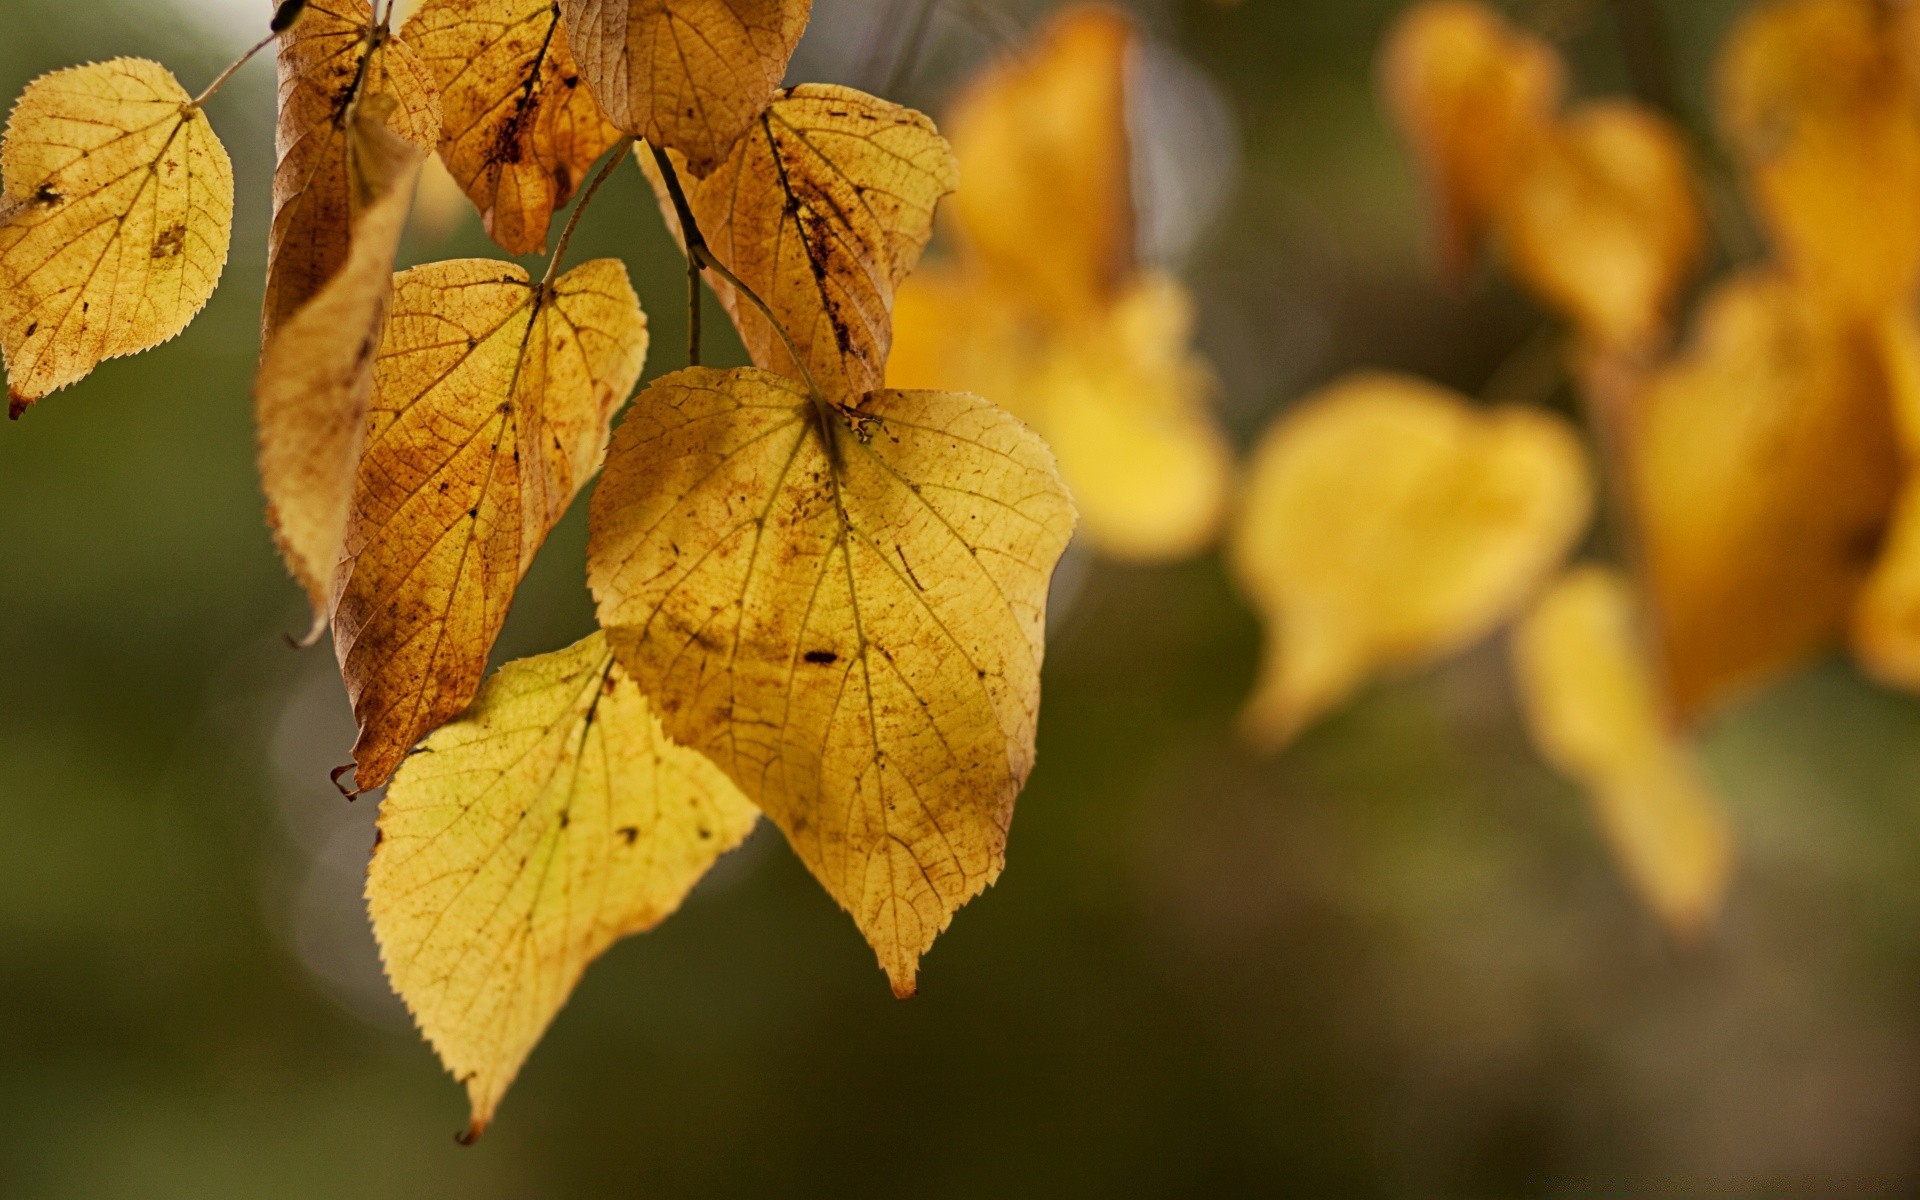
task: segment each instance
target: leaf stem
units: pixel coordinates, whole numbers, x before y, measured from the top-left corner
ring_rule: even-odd
[[[601,168],[591,181],[576,204],[550,257],[548,267],[542,282],[543,288],[551,284],[557,275],[585,209],[632,148],[636,138],[630,135],[621,139],[614,147]]]
[[[702,358],[702,333],[703,313],[701,268],[697,259],[690,254],[687,259],[688,269],[688,366],[700,366]]]
[[[189,101],[187,108],[193,110],[199,109],[228,83],[234,75],[264,49],[275,41],[279,35],[275,32],[270,32],[267,36],[258,42],[224,70],[203,92]]]

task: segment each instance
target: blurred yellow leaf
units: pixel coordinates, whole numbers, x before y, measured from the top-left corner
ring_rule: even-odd
[[[409,227],[412,233],[430,243],[438,243],[451,236],[475,211],[459,182],[455,180],[440,155],[432,155],[424,164]]]
[[[472,1108],[471,1137],[484,1130],[514,1077],[591,962],[622,937],[651,928],[670,915],[717,858],[743,841],[758,818],[754,808],[708,759],[670,743],[639,690],[614,661],[603,636],[597,633],[567,650],[510,664],[489,680],[470,713],[440,730],[402,767],[383,803],[365,894],[388,976],[450,1072],[467,1088]]]
[[[1634,489],[1658,625],[1661,662],[1676,714],[1691,722],[1728,695],[1797,664],[1838,639],[1878,553],[1901,475],[1888,372],[1875,330],[1774,273],[1749,273],[1720,285],[1706,303],[1691,345],[1681,357],[1653,374],[1638,402],[1633,454]]]
[[[1907,468],[1881,554],[1860,595],[1852,617],[1852,641],[1855,654],[1869,674],[1890,685],[1920,691],[1920,478],[1913,469],[1920,456],[1920,326],[1911,308],[1904,305],[1886,314],[1878,324],[1878,339]]]
[[[368,0],[311,0],[304,14],[280,39],[278,58],[279,84],[278,147],[264,322],[269,335],[323,288],[346,263],[365,191],[355,177],[352,117],[370,98],[385,97],[388,128],[427,154],[436,149],[440,127],[439,103],[430,72],[406,44],[377,26]]]
[[[276,542],[295,579],[306,591],[314,616],[308,640],[318,639],[330,616],[335,573],[344,550],[356,469],[361,457],[374,365],[391,293],[392,269],[424,153],[389,129],[391,97],[370,97],[359,106],[350,134],[352,150],[342,158],[350,164],[355,218],[347,261],[322,290],[269,335],[254,392],[261,478]]]
[[[841,86],[807,85],[782,92],[758,118],[719,168],[686,189],[695,220],[714,254],[770,305],[829,398],[849,403],[882,385],[891,341],[894,291],[915,267],[931,235],[935,207],[957,184],[952,150],[924,115]],[[733,318],[754,364],[798,377],[791,356],[767,319],[722,279],[712,278],[715,290]],[[672,228],[679,228],[659,174],[644,158]]]
[[[647,324],[622,264],[612,259],[586,263],[545,286],[512,264],[479,259],[419,266],[398,276],[384,343],[374,367],[374,388],[333,621],[336,650],[361,729],[354,753],[358,788],[380,787],[418,739],[467,708],[478,688],[516,588],[548,534],[605,455],[611,418],[639,380],[647,349]]]
[[[819,414],[803,387],[772,372],[690,369],[652,384],[620,428],[591,508],[590,580],[610,642],[677,740],[712,757],[781,828],[824,887],[852,914],[901,996],[913,993],[918,960],[962,905],[999,877],[1014,802],[1032,767],[1049,580],[1075,520],[1045,445],[1011,416],[972,395],[876,391],[854,408]]]
[[[426,0],[402,29],[402,37],[431,71],[440,90],[442,113],[440,155],[480,212],[490,237],[510,253],[521,255],[544,251],[552,213],[566,202],[595,161],[622,136],[607,120],[581,82],[554,0]]]
[[[6,197],[0,204],[0,350],[4,350],[12,416],[52,392],[82,379],[103,360],[138,353],[179,335],[204,306],[218,284],[229,249],[234,202],[232,162],[203,114],[166,68],[145,60],[123,58],[46,75],[29,86],[13,109],[0,155]]]
[[[608,118],[626,132],[683,155],[696,176],[716,169],[773,98],[809,18],[812,0],[557,0],[583,77]]]
[[[1586,790],[1597,821],[1625,875],[1647,903],[1680,937],[1697,935],[1721,910],[1734,864],[1733,832],[1722,804],[1702,780],[1687,748],[1670,734],[1638,633],[1631,588],[1618,574],[1594,565],[1571,570],[1516,628],[1513,645],[1516,677],[1533,738],[1545,758]]]
[[[1262,747],[1277,748],[1381,671],[1414,667],[1467,647],[1504,621],[1560,563],[1587,526],[1591,505],[1589,476],[1576,434],[1561,418],[1531,408],[1476,409],[1450,391],[1411,377],[1370,373],[1339,382],[1282,415],[1256,446],[1241,514],[1229,548],[1236,575],[1268,626],[1261,680],[1241,719],[1244,734]]]
[[[1519,182],[1538,142],[1551,127],[1563,88],[1563,67],[1553,47],[1516,29],[1492,8],[1475,0],[1426,0],[1407,11],[1388,34],[1380,64],[1381,86],[1396,123],[1421,168],[1437,219],[1439,251],[1448,276],[1462,278],[1472,267]]]

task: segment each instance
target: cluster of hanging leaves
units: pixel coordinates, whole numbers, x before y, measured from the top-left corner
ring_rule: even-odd
[[[366,896],[390,980],[471,1099],[476,1135],[588,964],[619,937],[654,926],[765,813],[868,938],[898,995],[912,994],[919,960],[959,909],[1001,873],[1013,806],[1033,765],[1048,584],[1077,520],[1047,445],[1013,414],[968,391],[888,388],[894,306],[959,178],[953,152],[927,117],[846,87],[779,85],[809,16],[810,0],[428,0],[398,30],[366,0],[286,0],[271,21],[279,75],[278,157],[256,409],[261,480],[277,545],[314,611],[310,642],[330,630],[359,726],[353,768],[361,790],[387,785]],[[231,164],[196,100],[156,63],[119,60],[56,73],[31,84],[7,126],[0,220],[0,331],[14,416],[109,358],[150,348],[183,331],[215,289],[227,256],[234,197]],[[573,218],[636,144],[672,227],[733,318],[756,366],[720,372],[693,365],[634,395],[648,352],[648,324],[620,261],[563,266],[570,220],[539,279],[504,259],[439,262],[393,272],[422,167],[435,155],[509,254],[544,251],[558,212],[578,192]],[[588,568],[602,630],[559,652],[484,671],[518,584],[556,523],[595,475]],[[1097,264],[1102,322],[1134,283],[1116,262]]]

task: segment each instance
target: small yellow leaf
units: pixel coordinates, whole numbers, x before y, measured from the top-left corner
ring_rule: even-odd
[[[5,185],[0,224],[0,350],[4,350],[13,417],[44,396],[84,378],[103,360],[138,353],[179,335],[204,306],[219,282],[229,249],[234,201],[232,163],[204,115],[165,67],[142,59],[120,59],[46,75],[29,86],[13,110],[0,156]]]
[[[1442,264],[1451,278],[1462,278],[1471,268],[1519,181],[1538,140],[1550,129],[1563,87],[1563,68],[1553,47],[1514,28],[1494,10],[1476,0],[1426,0],[1403,15],[1388,35],[1380,63],[1381,85],[1396,123],[1422,169],[1435,213]]]
[[[1667,731],[1661,701],[1638,638],[1631,589],[1616,573],[1594,565],[1569,571],[1515,630],[1513,649],[1516,677],[1533,738],[1545,758],[1586,790],[1597,821],[1625,875],[1653,911],[1680,937],[1696,936],[1721,910],[1734,864],[1733,832],[1721,802],[1702,780],[1688,750]]]
[[[1790,272],[1871,311],[1909,297],[1920,274],[1920,16],[1908,5],[1875,0],[1792,0],[1754,7],[1727,44],[1719,70],[1719,108],[1727,142],[1748,173],[1759,209]]]
[[[611,259],[586,263],[545,288],[512,263],[469,260],[426,265],[398,275],[385,338],[374,368],[374,388],[333,623],[336,649],[361,728],[354,754],[358,788],[379,787],[419,739],[466,708],[477,691],[515,590],[546,537],[605,454],[611,418],[639,380],[648,343],[646,322],[622,264]]]
[[[881,386],[891,341],[894,292],[916,265],[931,234],[935,207],[956,185],[957,171],[950,148],[926,116],[842,86],[805,85],[781,93],[738,142],[722,166],[687,189],[694,217],[715,255],[773,308],[829,399],[850,403]],[[763,315],[722,280],[713,279],[715,290],[732,316],[756,365],[797,376],[790,354]],[[677,225],[660,176],[646,163],[674,229]]]
[[[1242,718],[1245,734],[1262,747],[1278,747],[1382,670],[1413,668],[1468,646],[1505,620],[1560,563],[1587,525],[1592,501],[1587,470],[1577,437],[1563,419],[1534,409],[1476,410],[1455,394],[1420,380],[1394,375],[1360,375],[1334,385],[1282,416],[1256,447],[1243,510],[1231,542],[1232,565],[1269,630],[1260,683]]]
[[[264,325],[269,335],[323,288],[345,264],[365,189],[354,179],[352,117],[370,98],[385,97],[388,128],[423,152],[432,153],[440,137],[440,107],[431,74],[405,43],[377,26],[368,0],[310,0],[304,15],[279,39],[279,97],[273,222],[270,234]]]
[[[1080,4],[1063,9],[1038,36],[1032,48],[991,68],[966,91],[947,122],[967,179],[952,203],[953,216],[969,251],[987,273],[1024,296],[1038,310],[1070,318],[1105,306],[1129,283],[1136,261],[1131,147],[1127,113],[1127,78],[1137,38],[1131,19],[1108,7]]]
[[[582,76],[610,121],[625,131],[684,156],[696,176],[716,169],[773,98],[809,18],[812,0],[558,0]]]
[[[260,470],[275,540],[296,581],[305,589],[315,617],[307,641],[318,639],[330,615],[336,569],[344,551],[355,473],[361,457],[374,365],[391,292],[392,269],[424,154],[392,132],[387,123],[393,100],[372,96],[361,104],[350,133],[355,220],[348,260],[320,292],[269,335],[255,391]]]
[[[1609,100],[1578,108],[1538,144],[1509,202],[1503,226],[1516,273],[1596,342],[1624,349],[1645,349],[1665,339],[1677,296],[1699,264],[1706,236],[1683,137],[1667,119],[1641,105]]]
[[[554,0],[427,0],[408,21],[401,35],[431,71],[440,89],[442,112],[440,154],[481,213],[489,235],[512,255],[542,252],[554,210],[565,204],[596,160],[622,136],[606,119],[580,79]]]
[[[365,894],[388,976],[450,1072],[467,1088],[472,1108],[471,1137],[483,1131],[516,1074],[591,962],[622,937],[652,928],[671,914],[717,859],[745,839],[758,818],[754,808],[710,761],[670,743],[641,694],[596,634],[566,650],[509,664],[487,682],[471,712],[440,730],[402,767],[383,803]]]
[[[1633,450],[1634,490],[1658,625],[1661,662],[1675,712],[1689,722],[1726,697],[1801,662],[1838,639],[1879,551],[1901,473],[1887,369],[1875,330],[1777,275],[1753,272],[1720,285],[1705,305],[1692,344],[1682,356],[1653,375],[1639,399]]]
[[[772,372],[690,369],[652,384],[619,430],[592,507],[589,577],[610,642],[677,740],[712,757],[784,831],[806,865],[856,920],[901,995],[912,993],[918,961],[958,908],[999,877],[1013,805],[1033,764],[1047,593],[1053,570],[1072,533],[1074,511],[1042,442],[1005,412],[971,395],[876,391],[855,408],[818,415],[802,387]]]

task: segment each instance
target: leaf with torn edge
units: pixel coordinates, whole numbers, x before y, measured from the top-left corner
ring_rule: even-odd
[[[619,429],[591,509],[590,581],[609,641],[676,739],[714,759],[783,830],[807,866],[857,922],[901,996],[913,993],[918,961],[960,907],[999,877],[1014,802],[1032,769],[1048,585],[1075,518],[1044,443],[1007,413],[973,395],[876,391],[854,408],[819,414],[801,386],[772,372],[689,369],[652,384]]]
[[[1732,825],[1719,799],[1704,782],[1688,748],[1668,731],[1661,699],[1639,637],[1631,588],[1615,571],[1585,565],[1567,573],[1516,628],[1512,647],[1516,681],[1533,739],[1545,759],[1584,788],[1598,824],[1622,870],[1641,897],[1678,937],[1696,937],[1722,908],[1735,859]]]
[[[440,155],[482,215],[489,236],[512,255],[542,252],[553,213],[567,202],[594,162],[622,136],[605,118],[580,79],[555,0],[427,0],[406,23],[401,36],[432,72],[441,93]]]
[[[291,573],[307,594],[314,616],[306,641],[317,640],[330,616],[335,574],[343,553],[356,472],[361,456],[374,368],[392,286],[392,269],[424,154],[387,127],[391,98],[372,97],[360,104],[351,133],[356,220],[348,260],[321,291],[268,338],[254,394],[260,468],[269,524]]]
[[[154,62],[125,58],[53,73],[31,83],[13,110],[0,153],[4,184],[0,229],[0,350],[4,351],[12,416],[17,417],[32,403],[87,376],[100,362],[152,348],[181,333],[211,297],[227,260],[235,202],[231,160],[205,117],[170,72]]]
[[[487,259],[419,266],[398,276],[383,345],[374,366],[374,388],[333,621],[335,647],[361,729],[354,753],[358,788],[381,786],[418,739],[467,708],[474,696],[518,585],[546,537],[605,455],[611,418],[639,381],[648,343],[647,324],[622,263],[602,259],[571,270],[550,285],[535,284],[520,267]]]
[[[1451,392],[1412,377],[1368,373],[1339,382],[1284,414],[1256,446],[1241,515],[1229,549],[1237,576],[1268,628],[1261,680],[1241,719],[1244,734],[1262,747],[1277,748],[1381,671],[1413,668],[1464,648],[1499,626],[1557,568],[1589,523],[1592,489],[1578,438],[1562,418],[1530,408],[1475,409]]]
[[[388,977],[450,1072],[467,1088],[473,1112],[468,1139],[484,1130],[516,1074],[591,962],[619,939],[653,927],[669,916],[717,859],[745,839],[758,818],[755,810],[711,762],[668,741],[640,691],[613,660],[602,635],[595,634],[565,651],[511,663],[488,681],[470,713],[440,730],[403,766],[384,800],[365,890]]]
[[[608,118],[626,132],[685,156],[694,175],[703,176],[716,168],[772,100],[810,16],[812,0],[558,0],[582,76]]]
[[[769,304],[805,357],[807,366],[830,399],[849,403],[882,385],[891,340],[894,292],[914,268],[931,235],[936,204],[956,187],[957,171],[950,148],[924,115],[841,86],[807,85],[782,92],[738,143],[720,168],[687,189],[694,216],[714,255]],[[712,278],[714,289],[733,317],[754,364],[799,377],[776,328],[724,280]],[[658,172],[644,158],[672,228],[679,227]]]

